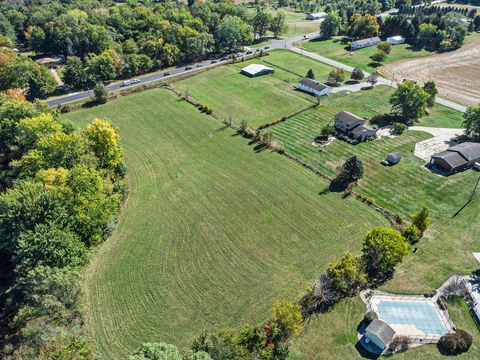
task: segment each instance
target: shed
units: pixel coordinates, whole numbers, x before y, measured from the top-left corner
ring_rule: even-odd
[[[378,37],[371,37],[373,38],[369,38],[353,41],[352,40],[351,46],[351,50],[354,50],[363,48],[376,45],[381,42],[381,39]]]
[[[396,36],[388,37],[387,40],[387,42],[393,45],[400,44],[404,43],[405,41],[405,37],[398,35]]]
[[[402,154],[399,152],[392,152],[388,154],[386,160],[391,164],[396,164],[400,162],[402,157]]]
[[[54,56],[40,58],[34,61],[37,63],[37,64],[52,68],[53,68],[62,63],[64,58],[60,55],[52,55]]]
[[[315,13],[311,13],[307,14],[306,15],[305,19],[308,20],[316,20],[325,18],[328,15],[324,12],[319,12]]]
[[[316,96],[322,96],[331,94],[332,90],[332,88],[331,87],[320,83],[312,79],[306,78],[299,80],[298,89],[307,92]]]
[[[251,77],[255,77],[264,75],[269,74],[273,74],[274,70],[270,68],[263,65],[257,64],[251,64],[241,69],[241,73],[244,75]]]
[[[381,349],[385,349],[390,342],[395,336],[395,330],[392,329],[389,324],[379,319],[374,319],[368,326],[365,331],[365,342],[367,343],[371,342],[377,346]]]

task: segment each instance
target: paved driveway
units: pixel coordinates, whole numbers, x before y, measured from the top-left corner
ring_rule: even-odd
[[[455,145],[455,144],[451,139],[459,135],[462,135],[464,131],[463,129],[449,128],[437,128],[418,126],[411,126],[408,130],[419,131],[424,131],[434,136],[429,139],[416,143],[414,153],[414,155],[426,161],[430,160],[431,155],[445,150],[449,147]]]

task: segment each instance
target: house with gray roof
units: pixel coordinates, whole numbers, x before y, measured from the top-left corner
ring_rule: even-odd
[[[432,168],[440,170],[448,174],[452,174],[474,166],[476,162],[480,162],[480,143],[469,142],[465,142],[451,147],[444,151],[432,155],[429,164]]]
[[[315,96],[323,96],[331,94],[332,90],[332,88],[331,87],[320,83],[312,79],[306,78],[304,78],[299,81],[297,88],[302,91],[309,93]]]
[[[369,38],[353,41],[351,43],[351,50],[354,50],[363,48],[376,45],[381,42],[381,40],[378,36],[376,37]]]
[[[368,326],[365,330],[365,343],[372,343],[382,350],[385,349],[394,337],[396,333],[389,324],[379,319],[374,319]]]
[[[352,113],[346,111],[342,111],[337,113],[335,117],[335,122],[334,126],[337,132],[341,134],[349,137],[359,142],[364,141],[368,138],[376,136],[376,130],[369,126],[365,124],[365,119],[362,118]]]

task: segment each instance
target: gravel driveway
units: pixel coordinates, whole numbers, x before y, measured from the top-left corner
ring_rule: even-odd
[[[445,150],[449,147],[455,145],[455,144],[451,139],[459,135],[463,135],[464,129],[452,128],[437,128],[418,126],[412,126],[407,129],[415,131],[424,131],[434,136],[429,139],[416,143],[414,153],[414,155],[426,161],[430,160],[431,155]]]

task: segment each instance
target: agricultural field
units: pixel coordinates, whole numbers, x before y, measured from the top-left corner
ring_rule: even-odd
[[[388,225],[387,221],[372,209],[352,198],[337,193],[319,194],[328,184],[318,176],[275,153],[259,150],[216,120],[200,113],[193,107],[167,90],[154,89],[115,100],[105,105],[70,113],[64,116],[80,128],[95,117],[109,118],[120,131],[128,170],[129,196],[113,234],[100,249],[87,270],[87,326],[101,356],[106,359],[123,359],[143,341],[165,341],[185,349],[202,330],[260,322],[265,319],[273,302],[278,299],[297,299],[305,285],[345,250],[359,251],[365,231],[373,226]]]
[[[313,98],[296,90],[294,86],[311,68],[319,79],[326,78],[331,70],[331,67],[288,51],[272,51],[270,55],[264,57],[215,68],[192,77],[173,84],[176,89],[191,96],[201,103],[207,105],[222,118],[232,118],[234,124],[239,125],[241,121],[246,121],[249,126],[256,126],[270,123],[309,107],[315,103]],[[254,78],[250,78],[240,74],[241,68],[253,63],[262,64],[275,69],[275,74]]]
[[[459,49],[455,51],[432,55],[427,57],[415,59],[405,59],[385,66],[380,69],[381,73],[388,77],[399,79],[407,78],[422,82],[433,79],[436,83],[439,91],[439,95],[468,105],[477,105],[480,101],[480,89],[478,85],[480,78],[480,35],[476,33],[470,35],[464,45]]]
[[[374,71],[378,65],[372,62],[370,58],[377,50],[376,46],[369,47],[352,51],[348,48],[346,44],[342,42],[340,37],[327,40],[323,40],[318,38],[301,44],[305,49],[331,59],[348,65],[354,67],[358,67],[365,71],[370,72]],[[385,62],[386,64],[401,60],[426,56],[432,54],[432,53],[425,50],[417,50],[413,48],[408,44],[392,45],[392,49]],[[399,81],[403,79],[397,76],[395,79]]]

